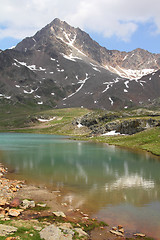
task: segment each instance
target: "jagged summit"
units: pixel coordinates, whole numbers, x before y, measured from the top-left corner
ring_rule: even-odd
[[[129,52],[122,52],[115,50],[109,50],[101,46],[95,41],[85,32],[78,28],[74,28],[64,21],[57,18],[40,30],[33,37],[28,37],[21,41],[15,48],[4,51],[0,53],[0,83],[1,87],[0,96],[0,101],[8,101],[10,104],[19,102],[42,105],[53,107],[80,107],[113,109],[128,108],[134,106],[149,104],[160,96],[158,89],[160,80],[159,76],[160,58],[160,54],[153,54],[145,50],[139,48]]]

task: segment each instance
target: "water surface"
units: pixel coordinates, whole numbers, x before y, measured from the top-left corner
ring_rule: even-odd
[[[82,208],[102,220],[114,225],[119,224],[123,225],[125,229],[135,232],[143,232],[158,239],[160,235],[160,161],[148,154],[131,152],[118,148],[101,144],[95,144],[86,142],[74,141],[68,139],[62,136],[57,136],[33,134],[20,134],[0,133],[0,161],[10,168],[8,169],[15,173],[17,178],[21,178],[39,185],[43,184],[53,189],[64,191],[63,201],[73,205],[77,208]]]

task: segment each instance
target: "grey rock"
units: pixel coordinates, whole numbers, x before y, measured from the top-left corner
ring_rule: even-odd
[[[16,217],[20,215],[23,210],[21,209],[11,209],[8,211],[8,215],[11,216]]]
[[[0,225],[0,236],[5,236],[12,233],[16,232],[18,229],[15,227],[7,225],[1,224]]]
[[[25,209],[32,207],[31,208],[35,207],[35,202],[34,201],[30,201],[26,199],[22,201],[21,206],[24,210]]]
[[[62,212],[53,212],[54,215],[58,217],[61,217],[66,218],[66,215]]]
[[[46,227],[40,232],[40,236],[42,239],[49,240],[72,240],[72,238],[74,234],[74,232],[70,229],[66,228],[65,231],[63,228],[62,230],[58,227],[53,224],[51,225]]]
[[[86,238],[85,239],[89,238],[89,235],[84,231],[80,228],[75,228],[75,230],[79,235],[79,237],[85,237],[82,239]]]
[[[117,231],[111,230],[110,229],[110,233],[111,233],[117,236],[123,237],[124,235],[121,233]]]
[[[133,236],[140,237],[145,237],[146,235],[142,233],[137,233],[132,235],[135,235]]]

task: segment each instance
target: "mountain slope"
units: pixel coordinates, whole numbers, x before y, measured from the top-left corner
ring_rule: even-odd
[[[159,71],[160,61],[160,54],[153,54],[141,49],[137,49],[129,53],[106,49],[90,38],[88,34],[78,28],[73,28],[65,22],[56,19],[36,33],[33,37],[28,37],[22,41],[13,49],[0,52],[0,102],[7,101],[11,104],[18,102],[36,105],[43,105],[49,107],[82,107],[95,108],[114,109],[127,108],[135,106],[144,105],[150,103],[160,97],[159,89],[160,85]]]

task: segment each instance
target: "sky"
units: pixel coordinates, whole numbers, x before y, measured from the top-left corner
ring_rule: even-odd
[[[160,8],[160,0],[154,0],[151,1],[147,0],[6,0],[4,1],[0,0],[0,49],[3,50],[14,46],[24,38],[26,37],[33,36],[36,32],[56,18],[58,18],[70,24],[71,26],[78,27],[87,32],[97,42],[108,49],[116,49],[122,51],[131,51],[137,48],[142,48],[154,53],[160,53],[160,16],[159,12]]]

